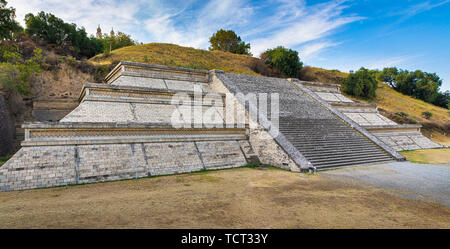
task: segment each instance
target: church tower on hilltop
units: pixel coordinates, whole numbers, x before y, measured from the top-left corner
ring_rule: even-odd
[[[101,29],[99,24],[98,26],[96,36],[97,39],[101,39],[102,38],[102,34]]]
[[[114,37],[115,35],[113,28],[112,27],[110,34],[111,37]]]

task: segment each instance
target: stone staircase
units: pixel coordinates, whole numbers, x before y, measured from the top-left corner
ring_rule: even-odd
[[[381,150],[374,144],[338,119],[306,119],[300,118],[286,117],[280,119],[280,130],[289,141],[311,162],[314,167],[319,168],[337,167],[342,166],[369,163],[387,161],[393,160],[390,156]]]
[[[279,134],[275,139],[280,146],[284,148],[301,168],[301,170],[307,170],[313,167],[320,169],[352,165],[398,160],[404,160],[404,158],[388,146],[379,140],[362,127],[358,125],[317,96],[307,88],[291,80],[223,73],[217,75],[227,88],[235,94],[239,93],[246,94],[275,93],[279,94],[279,120],[278,124]],[[254,145],[255,150],[260,151],[260,154],[264,154],[264,150]]]
[[[377,105],[372,103],[360,103],[354,102],[343,95],[340,90],[340,86],[336,84],[314,82],[300,81],[301,84],[316,94],[325,101],[358,124],[366,129],[386,144],[398,151],[419,149],[438,148],[442,146],[432,141],[420,133],[421,125],[413,124],[398,124],[382,115],[378,112]]]

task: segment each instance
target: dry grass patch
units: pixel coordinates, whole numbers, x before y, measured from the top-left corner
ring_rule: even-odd
[[[403,156],[405,156],[408,161],[419,163],[429,163],[434,164],[432,163],[441,164],[450,164],[450,148],[443,148],[441,149],[426,149],[410,151],[406,151],[400,152]]]
[[[438,204],[408,199],[377,189],[330,179],[324,176],[309,176],[303,179],[299,174],[276,169],[262,170],[242,168],[237,169],[150,178],[115,182],[36,190],[0,193],[0,228],[7,228],[450,228],[450,210]]]

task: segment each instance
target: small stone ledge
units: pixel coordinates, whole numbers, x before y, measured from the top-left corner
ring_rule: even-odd
[[[154,104],[174,105],[171,98],[165,98],[149,97],[145,98],[135,97],[111,96],[88,95],[83,98],[82,102],[88,101],[107,102],[111,102],[116,103],[118,102],[127,103]],[[191,99],[189,101],[191,106],[195,106],[218,107],[225,107],[224,100],[219,102],[205,101],[195,101]],[[179,99],[183,102],[177,105],[186,105],[185,99]]]
[[[362,107],[375,108],[377,107],[377,104],[373,103],[367,103],[349,102],[341,102],[329,101],[327,102],[333,106],[338,107],[353,107],[358,108]]]
[[[243,133],[237,134],[201,134],[191,135],[193,134],[185,135],[166,135],[144,136],[119,136],[111,138],[112,137],[79,137],[44,139],[41,140],[37,139],[24,140],[21,145],[24,147],[41,146],[55,146],[78,145],[88,145],[111,144],[119,144],[142,143],[156,143],[179,142],[192,142],[215,141],[237,141],[246,140],[249,138]]]
[[[306,86],[306,85],[309,86],[316,86],[332,88],[340,88],[340,85],[338,84],[327,83],[319,82],[306,81],[302,81],[298,80],[298,82]]]
[[[189,96],[194,96],[194,94],[198,94],[203,97],[208,96],[212,97],[216,96],[220,98],[225,98],[226,94],[213,92],[204,92],[206,91],[199,92],[184,90],[157,89],[153,88],[142,87],[130,86],[121,86],[108,84],[98,83],[88,83],[90,82],[84,84],[79,97],[80,103],[86,95],[90,95],[90,91],[99,90],[105,91],[105,94],[108,94],[108,92],[114,93],[135,94],[144,96],[145,95],[163,95],[172,96],[176,94],[185,94]]]
[[[247,124],[236,124],[238,123],[230,124],[225,124],[225,128],[210,128],[217,126],[217,124],[203,123],[198,124],[194,123],[191,126],[195,128],[174,128],[171,123],[145,123],[127,122],[125,123],[95,122],[35,122],[25,122],[22,126],[22,128],[27,129],[37,129],[58,128],[77,129],[75,128],[92,129],[117,128],[154,128],[175,129],[179,130],[202,129],[233,129],[237,128],[241,129],[246,128],[246,129],[250,126]]]
[[[397,125],[373,125],[363,126],[364,128],[369,129],[417,129],[422,127],[422,125],[418,124],[399,124]]]

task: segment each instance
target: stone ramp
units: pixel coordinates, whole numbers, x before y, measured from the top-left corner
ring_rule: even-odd
[[[301,81],[300,83],[312,91],[355,122],[363,127],[373,134],[379,139],[397,151],[421,149],[438,148],[442,147],[442,146],[432,141],[423,135],[420,131],[421,125],[413,124],[398,124],[382,115],[378,112],[377,105],[368,103],[356,103],[342,95],[339,85],[326,83]]]
[[[393,160],[392,155],[375,144],[376,142],[385,147],[388,147],[374,137],[369,138],[357,131],[327,108],[306,92],[300,90],[292,83],[285,79],[262,77],[224,73],[216,74],[233,94],[240,93],[244,94],[255,93],[279,93],[280,112],[279,125],[280,135],[274,139],[288,151],[293,147],[295,151],[289,151],[293,154],[298,152],[304,160],[297,161],[303,170],[312,167],[323,168]]]

